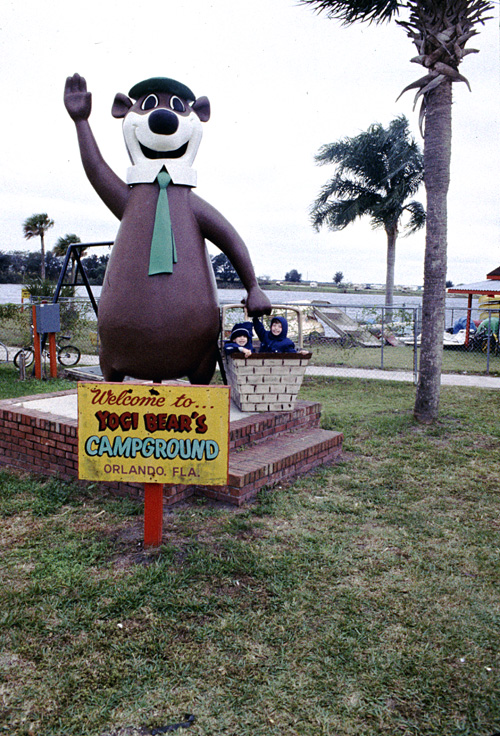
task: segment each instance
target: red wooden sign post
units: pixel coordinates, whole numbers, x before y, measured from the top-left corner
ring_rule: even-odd
[[[163,484],[153,483],[144,483],[144,547],[160,546],[162,540],[163,518]]]
[[[163,484],[153,483],[144,483],[144,547],[157,546],[161,545],[163,522]]]

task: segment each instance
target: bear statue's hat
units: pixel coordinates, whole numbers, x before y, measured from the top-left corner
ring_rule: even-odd
[[[169,94],[174,94],[188,101],[195,101],[196,98],[193,92],[185,85],[173,79],[162,77],[153,77],[138,83],[131,88],[128,94],[132,99],[136,100],[143,95],[156,92],[163,92]]]

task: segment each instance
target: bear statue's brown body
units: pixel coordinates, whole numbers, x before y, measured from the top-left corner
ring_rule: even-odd
[[[215,349],[219,332],[219,312],[216,286],[212,267],[204,242],[205,238],[216,241],[228,236],[228,224],[221,215],[193,193],[189,187],[169,185],[168,192],[171,217],[178,259],[172,274],[147,276],[158,186],[154,184],[140,184],[132,187],[106,272],[99,307],[100,354],[103,371],[112,380],[119,380],[126,375],[142,379],[160,380],[188,376],[192,383],[203,383],[214,369],[217,354]],[[155,196],[151,196],[151,187],[156,190]]]

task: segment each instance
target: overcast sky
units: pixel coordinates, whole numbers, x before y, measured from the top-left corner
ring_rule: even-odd
[[[33,213],[46,212],[56,223],[47,235],[47,248],[52,248],[59,236],[74,232],[85,242],[113,240],[119,224],[87,182],[81,165],[74,126],[62,103],[65,78],[77,71],[84,76],[93,95],[92,129],[105,159],[122,179],[129,164],[119,122],[110,113],[114,95],[151,76],[170,76],[188,85],[197,96],[208,95],[213,109],[194,165],[198,173],[198,192],[229,219],[247,242],[257,274],[280,278],[295,267],[305,279],[331,280],[337,270],[350,282],[385,282],[385,232],[371,230],[368,222],[356,224],[339,233],[313,231],[307,213],[322,184],[333,174],[332,167],[316,167],[313,156],[322,144],[357,134],[376,121],[386,125],[397,115],[405,114],[418,141],[417,116],[411,91],[395,102],[403,87],[424,74],[421,67],[408,61],[417,51],[398,25],[344,27],[291,0],[176,0],[149,0],[145,2],[90,0],[78,4],[62,0],[4,0],[0,32],[2,111],[0,194],[2,226],[1,251],[38,249],[39,240],[24,241],[21,223]],[[448,278],[457,283],[483,279],[487,272],[500,265],[500,107],[498,10],[469,46],[481,51],[465,58],[460,70],[471,82],[472,94],[464,84],[454,84],[452,174],[449,202]],[[424,234],[398,240],[395,281],[402,284],[421,284],[423,279]],[[416,197],[425,203],[423,188]]]

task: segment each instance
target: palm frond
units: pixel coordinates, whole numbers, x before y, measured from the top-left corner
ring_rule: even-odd
[[[422,134],[426,108],[426,100],[429,93],[443,83],[463,82],[470,88],[468,80],[458,72],[459,65],[468,54],[477,53],[477,49],[465,49],[466,43],[478,33],[476,26],[484,23],[492,17],[487,15],[495,6],[488,0],[408,0],[405,4],[409,11],[409,19],[395,21],[403,28],[417,49],[417,55],[410,60],[421,65],[428,71],[425,76],[408,85],[399,96],[411,89],[417,89],[414,105],[422,98],[422,103],[419,115],[419,124]]]
[[[80,237],[73,233],[64,235],[58,238],[55,245],[52,250],[55,255],[60,257],[65,255],[70,245],[75,244],[81,243]],[[79,253],[81,254],[86,251],[83,250]]]
[[[356,188],[346,183],[346,187],[335,190],[342,193],[342,198],[332,199],[319,197],[311,208],[310,213],[312,226],[318,231],[323,225],[333,231],[342,230],[357,219],[366,216],[373,217],[373,213],[381,207],[380,197],[372,192]],[[353,196],[348,196],[349,190]]]
[[[350,25],[356,22],[362,21],[370,23],[374,22],[379,23],[389,21],[394,16],[398,14],[399,10],[404,4],[401,0],[299,0],[300,4],[309,5],[313,7],[317,13],[325,13],[329,19],[338,19],[345,25]]]
[[[410,213],[410,217],[408,222],[405,227],[405,236],[408,236],[423,228],[426,222],[426,213],[425,209],[421,203],[417,201],[408,202],[403,209]]]
[[[316,200],[315,205],[322,206],[328,202],[331,198],[338,199],[346,199],[358,197],[379,196],[376,189],[365,186],[363,182],[352,178],[348,178],[339,173],[324,184]]]

